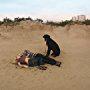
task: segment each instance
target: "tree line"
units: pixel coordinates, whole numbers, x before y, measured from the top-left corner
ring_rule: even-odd
[[[33,22],[38,22],[43,23],[45,22],[41,19],[38,19],[38,18],[35,20],[34,20],[30,17],[26,18],[22,17],[23,18],[16,17],[18,18],[14,18],[14,20],[10,20],[12,19],[6,17],[6,18],[3,19],[3,21],[0,21],[0,25],[4,24],[5,25],[16,25],[20,23],[18,22],[25,21],[29,20]],[[82,22],[78,21],[67,20],[59,22],[49,21],[48,20],[45,24],[47,25],[56,26],[62,26],[76,24],[81,24],[90,25],[90,20],[88,19]]]

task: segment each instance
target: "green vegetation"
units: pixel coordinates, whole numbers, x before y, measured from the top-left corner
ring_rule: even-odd
[[[43,20],[42,19],[38,19],[38,18],[34,21],[38,22],[43,23]]]
[[[46,23],[47,25],[56,26],[63,26],[68,25],[77,24],[84,25],[82,24],[89,25],[90,25],[90,20],[86,19],[88,20],[86,20],[83,22],[77,21],[67,20],[60,22],[54,22],[50,21],[52,22],[48,21]]]
[[[35,20],[34,20],[31,18],[30,17],[26,18],[22,17],[23,18],[16,17],[18,18],[14,18],[14,20],[12,20],[6,17],[6,18],[3,19],[3,21],[0,21],[0,25],[4,24],[7,28],[7,26],[11,26],[18,25],[21,21],[25,21],[29,20],[33,22],[37,22],[44,23],[42,19],[38,19],[38,18]],[[47,21],[45,24],[47,25],[56,26],[62,26],[74,24],[81,24],[90,25],[90,20],[86,19],[88,20],[83,21],[85,22],[75,21],[75,22],[71,20],[67,20],[60,22]]]
[[[88,20],[86,20],[83,22],[82,23],[86,25],[90,25],[90,20],[86,19]]]
[[[21,18],[17,17],[19,18],[14,18],[14,20],[10,20],[12,19],[6,17],[6,18],[3,19],[3,21],[0,21],[0,25],[2,25],[2,24],[6,26],[7,27],[8,26],[12,26],[17,25],[22,21],[24,21],[28,20],[33,21],[33,19],[29,17],[27,18],[22,18],[24,17]]]
[[[56,26],[64,26],[68,24],[71,24],[72,22],[72,20],[65,20],[67,21],[57,22],[51,22],[47,21],[46,23],[47,25]]]

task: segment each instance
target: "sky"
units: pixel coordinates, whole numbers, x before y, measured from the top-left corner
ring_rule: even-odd
[[[72,18],[72,16],[82,15],[86,15],[87,18],[90,18],[90,0],[0,0],[0,20],[6,17],[8,17],[12,19],[15,17],[27,17],[29,16],[34,19],[39,18],[45,20],[57,20],[55,21],[70,19]]]

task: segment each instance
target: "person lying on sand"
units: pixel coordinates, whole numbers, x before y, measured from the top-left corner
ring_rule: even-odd
[[[62,62],[59,62],[49,57],[47,57],[39,53],[35,54],[29,51],[30,50],[25,50],[22,54],[17,56],[16,59],[17,66],[18,65],[21,67],[25,67],[26,68],[31,67],[38,66],[39,69],[44,69],[44,70],[48,67],[43,67],[42,65],[46,64],[55,65],[59,67],[60,67],[61,63]]]

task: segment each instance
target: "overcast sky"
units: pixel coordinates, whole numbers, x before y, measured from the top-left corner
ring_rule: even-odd
[[[88,19],[89,17],[90,19],[90,0],[0,0],[0,19],[1,19],[5,17],[9,17],[11,18],[20,16],[18,17],[26,17],[31,16],[33,18],[38,18],[52,20],[56,20],[71,19],[72,16],[81,15],[86,15]]]

